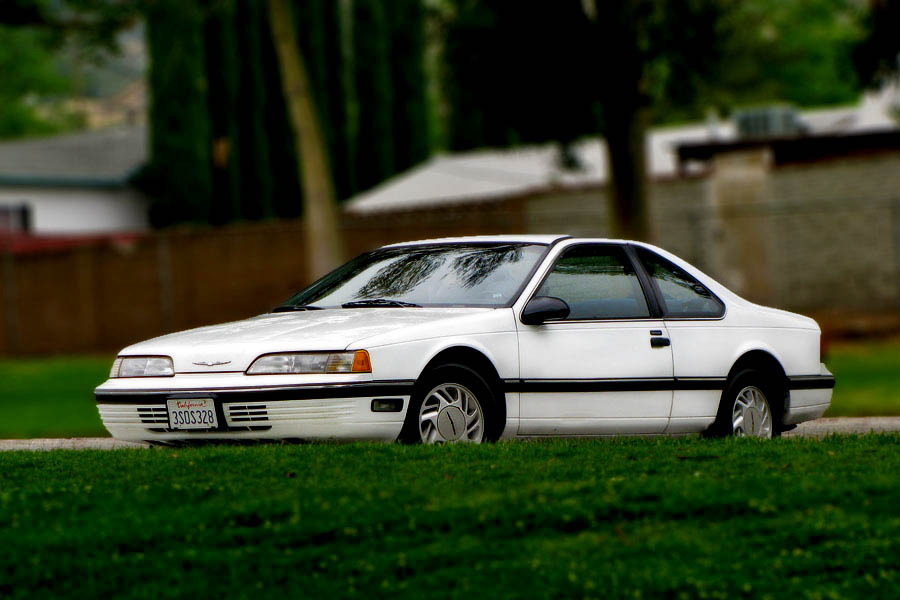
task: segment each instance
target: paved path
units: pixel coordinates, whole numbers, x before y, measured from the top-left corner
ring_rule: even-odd
[[[823,437],[833,433],[842,434],[861,434],[873,432],[900,432],[900,417],[864,417],[862,418],[824,418],[801,424],[794,430],[784,434],[788,437]],[[149,448],[147,444],[120,441],[110,438],[37,438],[26,439],[0,440],[0,451],[17,450],[91,449],[100,449],[104,450],[128,448],[134,449]]]
[[[841,434],[861,434],[873,432],[900,432],[900,417],[864,417],[854,418],[841,417],[837,418],[822,418],[800,424],[795,430],[785,433],[784,436],[815,437],[823,437],[832,433]]]

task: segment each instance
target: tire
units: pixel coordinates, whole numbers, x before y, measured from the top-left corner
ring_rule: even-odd
[[[773,406],[773,399],[777,398],[777,388],[766,374],[756,369],[749,368],[740,371],[730,378],[723,393],[715,422],[705,433],[709,437],[724,437],[729,436],[770,438],[780,435],[780,418]]]
[[[445,364],[429,370],[417,383],[415,392],[411,398],[399,440],[405,443],[434,443],[495,441],[499,435],[495,406],[495,396],[488,384],[476,371],[462,364]]]

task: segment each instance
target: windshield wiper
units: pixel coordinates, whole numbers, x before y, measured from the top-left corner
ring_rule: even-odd
[[[310,305],[295,305],[287,304],[275,307],[271,312],[273,313],[288,312],[306,311],[317,310],[324,310],[324,308],[322,307]]]
[[[375,298],[348,302],[341,305],[344,308],[369,307],[421,307],[420,305],[413,303],[398,300],[394,300],[382,298]]]

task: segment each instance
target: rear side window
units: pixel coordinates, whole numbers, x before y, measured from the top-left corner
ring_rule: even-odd
[[[569,320],[596,319],[648,318],[649,311],[639,280],[622,248],[614,246],[592,245],[578,245],[565,251],[543,283],[537,295],[557,297],[565,301],[570,307]]]
[[[724,305],[698,281],[682,269],[659,255],[642,248],[637,248],[637,252],[661,298],[663,312],[666,317],[683,318],[714,318],[724,315]]]

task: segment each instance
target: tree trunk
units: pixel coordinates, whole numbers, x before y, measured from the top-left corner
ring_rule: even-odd
[[[297,39],[289,0],[269,0],[268,4],[274,44],[278,58],[284,95],[295,138],[305,207],[304,218],[308,264],[311,277],[316,278],[341,264],[343,249],[338,220],[338,213],[329,163],[328,150],[321,129],[303,58]]]
[[[646,90],[644,55],[640,44],[641,34],[637,27],[644,6],[640,2],[625,0],[602,2],[596,0],[583,4],[588,17],[597,24],[598,55],[602,57],[602,103],[607,148],[610,201],[611,230],[613,235],[628,239],[647,240],[650,235],[647,206],[646,137],[649,121],[649,97]]]
[[[606,134],[608,165],[611,195],[611,229],[614,236],[625,239],[648,240],[650,235],[647,202],[646,136],[649,117],[649,108],[638,104],[611,100],[603,104],[606,120]]]

